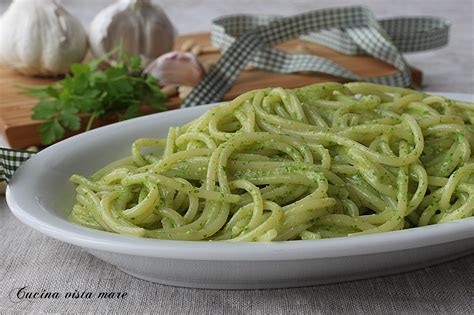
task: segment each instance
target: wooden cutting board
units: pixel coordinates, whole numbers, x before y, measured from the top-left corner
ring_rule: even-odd
[[[32,120],[31,116],[32,108],[38,100],[18,93],[20,90],[14,86],[19,84],[38,85],[47,85],[59,79],[31,77],[25,76],[5,66],[0,66],[0,130],[8,143],[13,148],[24,148],[35,145],[41,145],[37,129],[41,122]],[[244,92],[254,89],[266,87],[276,87],[293,88],[315,83],[330,81],[337,82],[343,82],[347,80],[320,73],[309,73],[283,74],[251,69],[247,69],[241,73],[231,90],[225,95],[224,100],[231,99]],[[394,67],[369,56],[355,56],[345,55],[328,48],[299,40],[293,40],[276,47],[285,51],[295,53],[310,53],[327,58],[349,69],[355,73],[363,77],[387,75],[396,71]],[[175,49],[179,50],[183,42],[187,40],[193,40],[203,47],[210,45],[209,33],[198,33],[178,37]],[[200,54],[199,59],[204,62],[216,61],[219,57],[218,52]],[[412,68],[414,83],[420,86],[422,82],[422,74],[420,70]],[[177,108],[181,100],[177,97],[172,97],[167,104],[170,109]],[[93,127],[99,126],[114,122],[109,120],[97,120]],[[145,106],[141,109],[146,114],[154,112],[151,108]],[[87,119],[85,116],[82,123],[84,127]],[[73,135],[72,131],[67,136]]]

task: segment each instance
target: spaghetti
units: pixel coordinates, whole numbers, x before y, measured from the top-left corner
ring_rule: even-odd
[[[170,128],[166,139],[139,139],[134,142],[131,156],[108,165],[88,178],[73,174],[71,181],[77,185],[77,194],[70,218],[72,222],[88,227],[127,235],[160,239],[229,241],[233,242],[303,240],[357,235],[390,231],[452,221],[474,215],[474,161],[470,152],[474,142],[474,104],[451,100],[412,90],[365,83],[324,83],[291,90],[271,88],[252,91],[217,106],[186,126]]]

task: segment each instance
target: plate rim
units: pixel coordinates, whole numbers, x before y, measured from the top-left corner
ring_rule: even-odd
[[[146,120],[159,118],[160,120],[177,113],[174,110],[145,116],[109,125],[69,138],[47,148],[34,156],[23,164],[16,172],[7,188],[6,195],[7,204],[14,215],[25,224],[44,234],[67,243],[91,249],[136,256],[176,259],[234,261],[294,260],[341,257],[387,252],[434,245],[468,239],[474,239],[474,217],[442,224],[361,236],[313,240],[261,243],[201,242],[151,239],[131,237],[108,232],[94,230],[73,224],[50,212],[44,217],[39,216],[39,211],[23,209],[18,203],[15,198],[17,187],[22,185],[21,173],[27,172],[29,168],[35,168],[41,160],[68,145],[101,132],[139,123]],[[426,92],[431,94],[446,95],[450,97],[473,98],[474,94],[458,93]],[[198,106],[200,110],[209,108],[219,103]],[[178,111],[189,111],[196,110],[196,106],[177,110]]]

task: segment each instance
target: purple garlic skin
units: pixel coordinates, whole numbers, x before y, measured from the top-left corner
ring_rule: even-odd
[[[206,72],[204,68],[195,55],[189,52],[182,52],[174,51],[162,55],[150,64],[145,71],[154,77],[159,80],[160,86],[176,85],[185,86],[196,86],[203,77],[205,76]]]

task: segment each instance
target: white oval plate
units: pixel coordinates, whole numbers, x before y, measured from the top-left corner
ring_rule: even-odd
[[[227,289],[295,287],[352,280],[407,271],[445,261],[474,252],[474,217],[449,223],[386,233],[346,238],[268,243],[186,242],[136,238],[90,229],[70,223],[66,220],[74,199],[74,187],[68,180],[73,173],[88,175],[110,162],[129,155],[132,142],[139,137],[165,137],[169,127],[182,125],[199,116],[213,105],[206,105],[197,107],[161,113],[122,122],[87,132],[63,141],[44,150],[30,159],[19,168],[8,187],[6,197],[11,211],[25,224],[49,236],[84,248],[94,255],[136,277],[165,284],[190,287]],[[474,95],[442,93],[447,97],[474,102]]]

